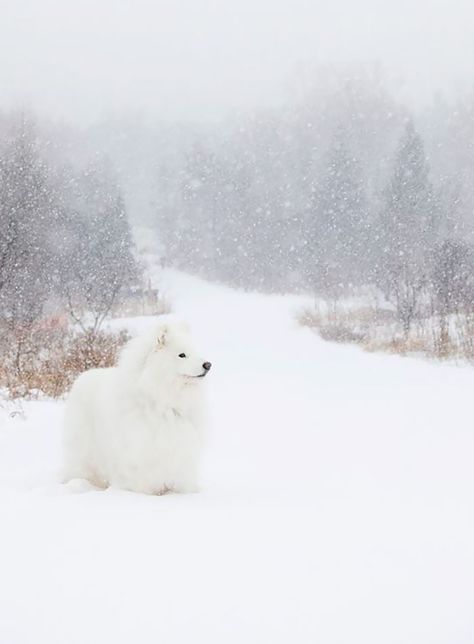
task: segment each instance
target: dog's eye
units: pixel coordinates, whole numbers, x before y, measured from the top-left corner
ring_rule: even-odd
[[[180,353],[178,357],[182,358],[186,358],[186,354],[184,353]]]

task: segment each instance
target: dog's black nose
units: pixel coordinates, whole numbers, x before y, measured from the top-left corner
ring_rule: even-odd
[[[202,365],[205,370],[208,371],[211,369],[212,364],[209,362],[204,362],[203,365]]]

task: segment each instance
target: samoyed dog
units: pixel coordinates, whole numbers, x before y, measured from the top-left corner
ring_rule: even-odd
[[[188,327],[182,322],[163,315],[164,320],[151,332],[131,340],[122,352],[116,367],[90,370],[80,375],[73,385],[66,404],[64,423],[64,481],[82,477],[98,487],[113,486],[133,491],[152,494],[162,494],[168,491],[183,492],[196,491],[199,459],[204,437],[206,418],[202,384],[212,365],[195,352]]]

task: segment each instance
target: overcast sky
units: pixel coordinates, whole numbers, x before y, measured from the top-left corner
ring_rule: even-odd
[[[88,120],[124,108],[169,117],[213,118],[231,109],[271,103],[280,100],[294,71],[306,64],[379,61],[387,73],[400,97],[416,105],[424,104],[438,88],[447,93],[464,90],[474,85],[474,0],[312,0],[20,0],[0,0],[0,100],[3,105],[18,103],[48,112],[53,116]]]

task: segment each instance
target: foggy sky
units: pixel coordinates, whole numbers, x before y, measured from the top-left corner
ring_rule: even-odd
[[[214,118],[234,109],[275,104],[291,94],[292,80],[304,68],[330,63],[377,62],[381,64],[399,98],[417,106],[428,102],[436,90],[449,94],[466,90],[474,84],[474,3],[470,0],[324,0],[154,0],[1,0],[0,5],[0,107],[21,104],[57,118],[89,120],[126,109],[165,118]]]

